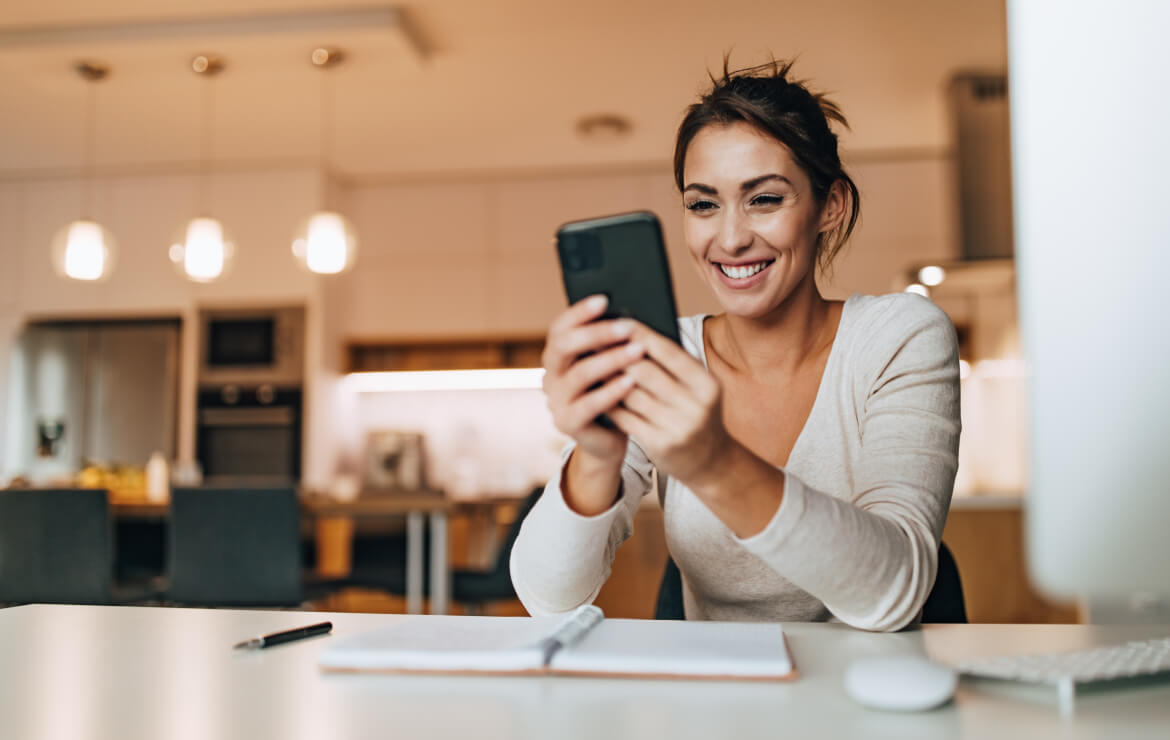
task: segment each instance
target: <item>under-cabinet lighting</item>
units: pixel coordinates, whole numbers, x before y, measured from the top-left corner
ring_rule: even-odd
[[[543,368],[522,368],[518,369],[497,369],[430,371],[353,372],[346,375],[346,383],[352,390],[362,393],[405,391],[493,390],[516,389],[541,389],[544,372]]]

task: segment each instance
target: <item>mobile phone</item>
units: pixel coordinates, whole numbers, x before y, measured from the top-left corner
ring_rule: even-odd
[[[633,212],[566,223],[558,229],[556,242],[565,289],[570,305],[594,294],[605,294],[609,300],[603,319],[632,318],[680,344],[673,288],[661,226],[656,216],[648,211]]]

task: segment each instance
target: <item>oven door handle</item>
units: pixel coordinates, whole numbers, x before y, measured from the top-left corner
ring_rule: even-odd
[[[294,414],[292,408],[285,406],[275,406],[258,408],[210,408],[199,410],[199,422],[202,427],[244,427],[267,426],[291,426],[294,422]]]

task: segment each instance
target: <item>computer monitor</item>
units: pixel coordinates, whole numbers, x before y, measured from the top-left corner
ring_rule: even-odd
[[[1029,372],[1032,460],[1026,531],[1030,572],[1038,588],[1052,595],[1114,601],[1142,594],[1170,598],[1170,35],[1170,3],[1159,0],[1118,2],[1010,0],[1008,4],[1009,72],[1017,275],[1022,339]]]

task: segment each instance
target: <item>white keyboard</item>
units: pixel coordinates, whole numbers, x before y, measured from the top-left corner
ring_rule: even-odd
[[[1065,688],[1072,685],[1153,675],[1170,671],[1170,637],[1139,641],[1113,646],[1053,654],[1000,656],[974,659],[962,662],[956,667],[960,673],[980,677],[1050,684]]]

